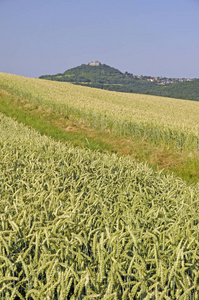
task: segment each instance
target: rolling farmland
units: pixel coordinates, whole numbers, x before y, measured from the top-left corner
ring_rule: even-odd
[[[0,113],[0,277],[0,299],[24,299],[30,300],[43,299],[51,300],[79,299],[129,300],[138,299],[199,299],[199,184],[190,185],[173,175],[166,175],[161,171],[154,171],[146,164],[134,161],[131,157],[121,157],[89,150],[54,140]],[[12,95],[13,106],[22,104],[30,109],[42,110],[59,118],[79,120],[88,126],[132,139],[148,140],[155,145],[162,144],[169,148],[197,157],[199,150],[199,127],[198,123],[199,103],[189,101],[103,91],[91,88],[62,83],[27,78],[0,73],[0,96]]]

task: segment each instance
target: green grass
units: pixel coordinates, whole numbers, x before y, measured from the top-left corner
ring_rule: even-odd
[[[102,151],[106,150],[111,152],[113,150],[110,145],[96,140],[91,138],[84,134],[77,134],[73,132],[69,132],[58,127],[53,124],[53,120],[58,118],[54,114],[47,115],[43,112],[38,111],[32,114],[33,110],[32,108],[28,108],[24,106],[19,108],[19,103],[13,102],[13,96],[9,95],[0,95],[0,111],[6,115],[13,118],[19,122],[32,127],[40,132],[41,134],[49,136],[53,138],[58,141],[66,142],[71,142],[75,146],[80,146],[88,148],[92,150],[97,150]]]

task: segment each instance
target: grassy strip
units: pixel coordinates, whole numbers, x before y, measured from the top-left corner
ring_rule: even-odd
[[[97,150],[104,152],[116,153],[121,156],[125,156],[129,155],[136,160],[146,162],[155,169],[159,168],[163,168],[166,173],[171,172],[190,183],[196,183],[199,179],[199,159],[192,153],[180,153],[173,149],[169,149],[164,145],[154,145],[148,141],[141,139],[132,140],[116,136],[107,131],[98,130],[88,127],[80,121],[75,120],[71,117],[67,119],[59,116],[51,110],[47,110],[41,107],[34,107],[26,103],[25,99],[20,99],[12,95],[5,92],[0,92],[0,111],[6,115],[12,117],[18,121],[34,128],[41,133],[63,142],[70,142],[75,146],[79,146],[88,148],[92,150]]]
[[[0,102],[0,111],[6,115],[15,119],[19,122],[23,123],[34,128],[42,134],[49,136],[53,138],[58,141],[66,142],[66,141],[70,142],[75,146],[79,146],[86,147],[92,150],[96,150],[97,149],[102,151],[106,148],[109,152],[114,150],[107,144],[101,141],[97,141],[93,139],[82,133],[81,135],[74,132],[69,129],[65,128],[61,128],[56,121],[57,117],[50,114],[46,114],[46,112],[38,111],[40,110],[30,108],[25,105],[22,106],[16,105],[15,101],[12,101],[14,96],[2,95],[0,97],[1,101]]]

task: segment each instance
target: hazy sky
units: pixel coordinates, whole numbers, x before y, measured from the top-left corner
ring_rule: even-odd
[[[127,71],[137,75],[143,75],[199,78],[199,0],[97,0],[0,0],[0,72],[11,73],[31,77],[37,77],[43,74],[54,74],[82,64],[87,64],[94,59],[123,71]]]

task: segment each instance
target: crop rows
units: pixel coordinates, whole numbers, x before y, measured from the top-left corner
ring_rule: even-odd
[[[76,86],[66,83],[56,82],[27,78],[0,73],[0,87],[23,99],[31,105],[37,107],[43,107],[67,118],[72,116],[83,121],[92,126],[98,129],[106,129],[120,136],[127,136],[133,138],[144,138],[156,143],[162,143],[182,150],[186,148],[193,152],[199,152],[199,127],[198,123],[199,107],[198,102],[164,98],[153,96],[109,92],[80,86]]]
[[[0,262],[0,298],[12,300],[23,299],[71,300],[90,299],[129,299],[199,299],[199,186],[188,186],[182,181],[171,176],[164,176],[159,172],[154,172],[145,165],[136,163],[128,158],[107,155],[76,148],[56,142],[0,114]]]

